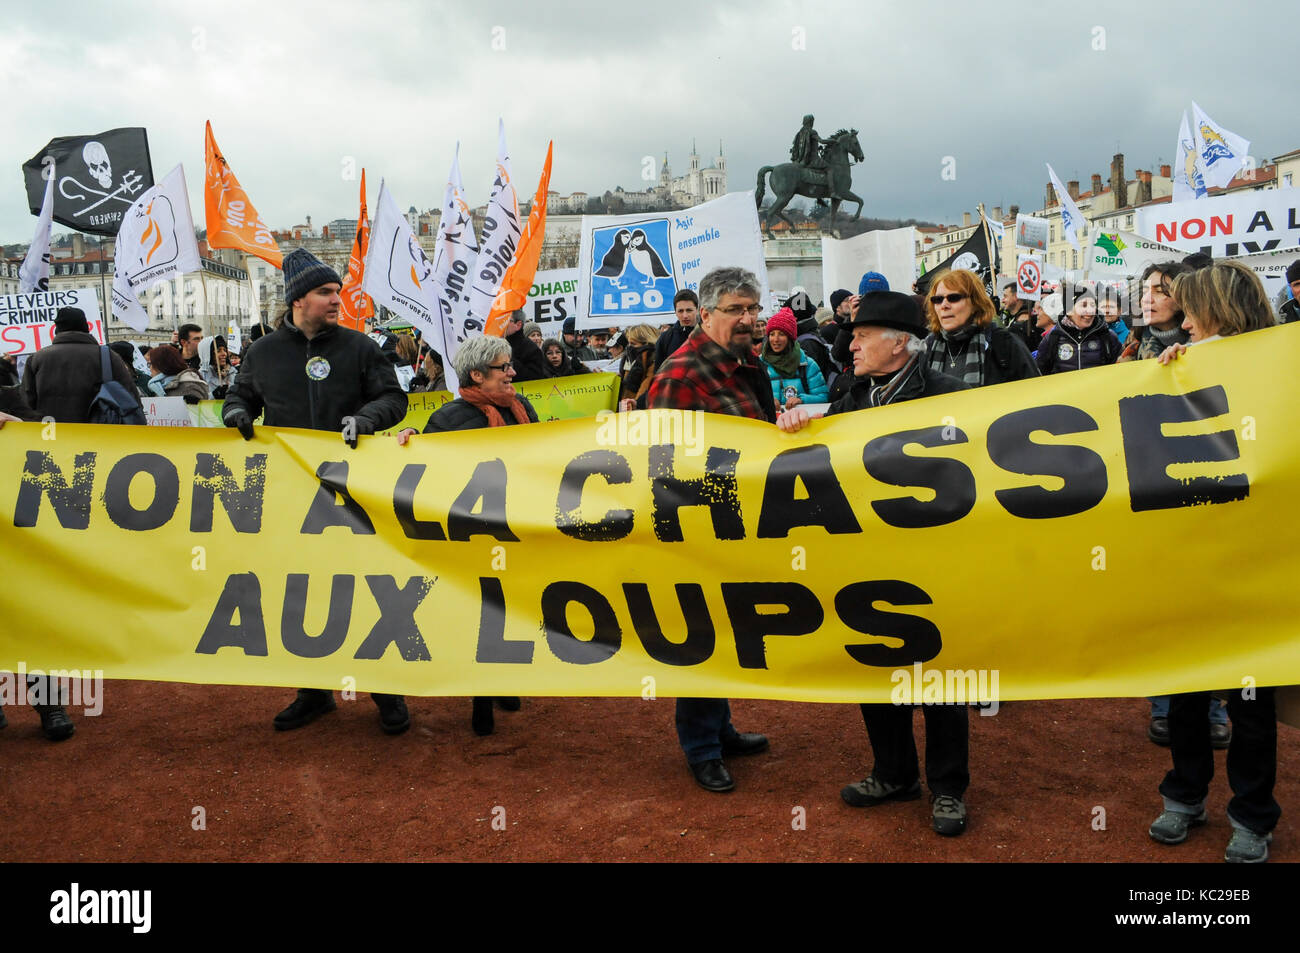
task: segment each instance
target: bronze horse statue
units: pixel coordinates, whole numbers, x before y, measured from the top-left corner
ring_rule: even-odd
[[[773,218],[778,216],[789,225],[794,225],[782,212],[794,196],[798,195],[819,200],[829,199],[831,206],[830,232],[835,234],[835,217],[841,201],[855,201],[858,207],[853,220],[859,219],[863,206],[863,200],[851,191],[850,157],[861,163],[865,158],[857,137],[857,129],[841,130],[826,139],[823,155],[827,168],[823,170],[814,170],[797,163],[789,162],[774,166],[765,166],[758,170],[756,200],[759,209],[765,194],[765,177],[770,172],[775,202],[766,214],[765,227],[770,230]]]

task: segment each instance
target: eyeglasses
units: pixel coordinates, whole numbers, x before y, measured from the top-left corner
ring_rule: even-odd
[[[730,317],[739,317],[746,314],[756,317],[761,313],[762,306],[756,303],[748,306],[742,305],[735,305],[724,308],[717,308],[716,310]]]
[[[968,295],[960,293],[950,293],[946,295],[932,295],[929,299],[932,304],[937,306],[946,300],[949,304],[954,304],[968,297]]]
[[[487,365],[488,369],[499,370],[505,372],[513,368],[513,363],[508,361],[498,365]]]

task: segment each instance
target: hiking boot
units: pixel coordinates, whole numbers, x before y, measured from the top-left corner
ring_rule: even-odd
[[[958,836],[966,830],[967,814],[963,799],[946,795],[933,795],[931,799],[932,805],[932,819],[933,829],[939,834],[945,836]]]
[[[1229,724],[1219,724],[1211,723],[1209,735],[1212,748],[1220,750],[1227,749],[1230,744],[1232,736],[1232,730]]]
[[[1148,739],[1154,744],[1166,747],[1170,745],[1170,735],[1168,721],[1167,717],[1153,717],[1150,721],[1147,732]]]
[[[854,807],[863,807],[874,806],[891,800],[900,801],[907,801],[919,799],[921,792],[919,779],[915,780],[909,785],[896,785],[880,781],[872,774],[862,781],[845,786],[840,793],[845,803]]]
[[[1225,861],[1229,863],[1262,863],[1268,861],[1269,851],[1268,845],[1272,839],[1272,834],[1259,835],[1241,828],[1234,828],[1232,836],[1224,856]]]
[[[393,735],[400,734],[408,730],[411,724],[407,707],[402,696],[398,695],[378,694],[373,694],[372,698],[378,707],[382,731],[387,734]]]
[[[297,729],[309,723],[324,714],[336,710],[336,704],[332,691],[313,689],[300,689],[294,702],[275,716],[273,723],[275,729],[280,731]]]
[[[1207,821],[1207,813],[1203,808],[1198,815],[1169,810],[1165,810],[1152,824],[1149,829],[1149,836],[1157,842],[1169,845],[1181,844],[1187,839],[1189,827],[1204,825]]]
[[[46,705],[34,705],[33,707],[39,715],[43,732],[46,738],[52,741],[58,741],[65,740],[73,735],[75,731],[75,726],[62,706]]]

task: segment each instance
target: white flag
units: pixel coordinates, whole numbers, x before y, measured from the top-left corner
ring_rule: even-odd
[[[1080,244],[1077,233],[1084,223],[1083,216],[1049,163],[1047,167],[1052,184],[1061,207],[1061,213],[1062,225],[1065,236],[1076,250],[1080,248]]]
[[[503,120],[499,120],[499,138],[495,180],[483,226],[479,254],[472,273],[469,304],[472,329],[479,330],[483,328],[506,271],[513,260],[522,230],[519,220],[516,192],[511,175],[510,162],[505,140]]]
[[[1184,111],[1182,118],[1175,154],[1175,163],[1173,171],[1172,201],[1177,202],[1203,198],[1207,195],[1196,143],[1192,136],[1186,111]]]
[[[459,142],[456,150],[445,191],[434,254],[434,272],[442,292],[443,319],[462,339],[466,332],[465,324],[469,316],[470,275],[479,253],[479,247],[475,235],[471,212],[466,200],[458,159]],[[444,354],[444,365],[449,358]]]
[[[55,170],[51,165],[35,234],[19,272],[20,283],[19,292],[24,294],[48,290],[50,258],[50,246]]]
[[[377,302],[411,320],[433,348],[443,356],[445,373],[450,391],[457,387],[450,359],[455,347],[448,349],[442,321],[438,319],[441,295],[434,269],[406,219],[381,180],[361,289]]]
[[[178,164],[162,181],[142,193],[124,214],[115,245],[115,272],[111,295],[113,315],[139,332],[148,328],[148,316],[139,301],[139,291],[159,281],[201,270],[201,266],[182,165]]]
[[[1249,141],[1227,130],[1215,122],[1202,111],[1197,103],[1193,100],[1193,131],[1201,169],[1206,187],[1225,187],[1242,169],[1249,152]]]

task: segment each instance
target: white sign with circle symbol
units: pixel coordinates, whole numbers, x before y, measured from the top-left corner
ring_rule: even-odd
[[[1022,254],[1018,255],[1017,275],[1017,297],[1027,300],[1040,300],[1042,292],[1041,288],[1042,280],[1042,259],[1036,256]]]

